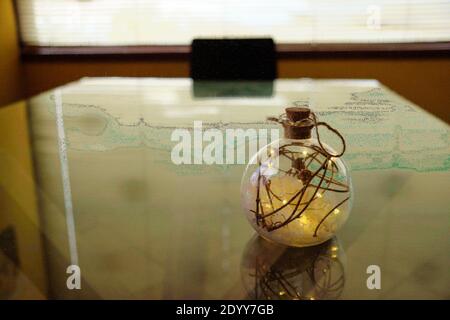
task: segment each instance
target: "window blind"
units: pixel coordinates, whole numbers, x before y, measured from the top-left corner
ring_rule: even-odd
[[[346,43],[433,42],[450,40],[450,0],[238,0],[41,0],[16,0],[17,4],[22,42],[27,45],[46,46],[76,46],[157,45],[189,44],[193,38],[250,37],[271,37],[278,43]]]

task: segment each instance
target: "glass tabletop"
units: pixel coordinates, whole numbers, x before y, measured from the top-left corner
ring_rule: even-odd
[[[374,80],[278,80],[274,82],[193,82],[188,79],[124,78],[86,78],[0,109],[0,298],[27,299],[334,299],[450,299],[449,275],[450,151],[448,125]],[[196,147],[192,141],[192,163],[177,164],[173,161],[174,131],[182,129],[191,139],[200,125],[202,134],[211,128],[223,133],[228,129],[278,129],[265,118],[281,114],[286,106],[306,104],[323,120],[338,128],[348,142],[344,160],[348,163],[354,188],[353,208],[346,224],[333,239],[319,246],[304,248],[287,248],[259,238],[248,223],[240,203],[240,183],[248,158],[238,163],[205,163],[196,157]],[[69,278],[79,270],[81,277],[81,289],[71,288]],[[379,272],[380,288],[371,288],[369,284],[374,268]],[[333,145],[336,141],[325,135]]]

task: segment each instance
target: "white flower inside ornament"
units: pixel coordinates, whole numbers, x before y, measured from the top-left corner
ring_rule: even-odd
[[[251,225],[262,237],[270,241],[289,246],[300,247],[316,245],[326,241],[333,237],[346,221],[350,213],[352,201],[352,186],[347,167],[341,157],[345,151],[345,140],[339,132],[324,122],[318,122],[315,114],[305,107],[286,108],[286,113],[277,118],[268,118],[281,124],[284,128],[284,138],[275,141],[259,150],[251,159],[244,173],[241,185],[242,206]],[[343,145],[341,152],[337,152],[321,140],[318,127],[325,126],[339,137]],[[315,137],[311,136],[314,129]]]

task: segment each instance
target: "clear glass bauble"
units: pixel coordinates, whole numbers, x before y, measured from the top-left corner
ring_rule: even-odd
[[[352,189],[351,180],[346,166],[342,159],[329,156],[337,154],[331,147],[325,144],[320,145],[316,139],[290,139],[284,138],[271,143],[258,151],[250,161],[244,173],[241,185],[241,201],[246,215],[253,228],[264,238],[288,246],[302,247],[320,244],[330,239],[342,226],[348,218],[352,202]]]

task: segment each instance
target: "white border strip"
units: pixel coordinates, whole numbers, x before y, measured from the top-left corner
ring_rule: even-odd
[[[62,101],[62,95],[60,90],[54,90],[55,103],[56,119],[60,162],[61,168],[61,172],[63,187],[66,221],[69,245],[70,256],[72,265],[78,265],[78,255],[76,237],[73,209],[69,172],[66,140],[64,128]]]

